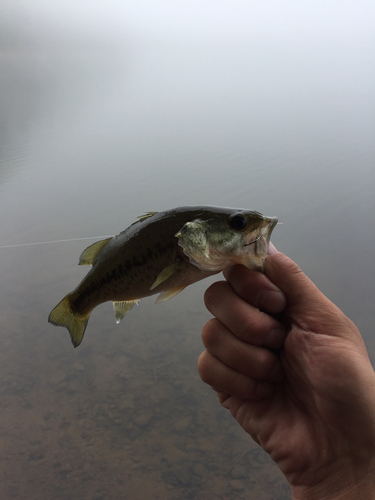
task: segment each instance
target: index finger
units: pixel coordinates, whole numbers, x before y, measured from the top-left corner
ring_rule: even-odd
[[[286,298],[283,292],[266,277],[263,273],[249,269],[241,265],[236,265],[225,269],[223,272],[224,276],[238,295],[244,300],[255,307],[267,313],[276,314],[282,312],[286,306]]]

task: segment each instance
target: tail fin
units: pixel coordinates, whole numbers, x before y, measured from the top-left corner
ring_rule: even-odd
[[[84,333],[90,316],[84,317],[76,313],[72,310],[69,298],[70,298],[70,293],[67,296],[63,298],[55,308],[51,312],[48,318],[49,322],[57,326],[63,326],[67,328],[70,334],[72,343],[74,347],[79,346],[83,338]]]

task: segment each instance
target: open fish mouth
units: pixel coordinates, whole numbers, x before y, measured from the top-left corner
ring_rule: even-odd
[[[249,235],[250,241],[243,243],[246,250],[241,259],[240,258],[240,263],[244,264],[247,268],[263,271],[264,261],[267,255],[268,247],[272,232],[278,221],[277,217],[265,217],[263,222],[258,229],[258,235],[254,234]]]
[[[274,228],[278,222],[278,217],[265,217],[263,221],[259,225],[257,229],[248,234],[246,239],[250,240],[245,242],[243,245],[245,247],[253,245],[259,242],[263,243],[266,250],[267,250],[271,235]]]

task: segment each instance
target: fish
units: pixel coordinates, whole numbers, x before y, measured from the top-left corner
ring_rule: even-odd
[[[99,241],[86,248],[80,256],[79,265],[92,265],[91,269],[73,291],[65,296],[49,314],[48,321],[53,325],[66,327],[70,334],[72,344],[75,348],[81,344],[92,310],[100,304],[112,300],[117,324],[144,297],[159,294],[156,303],[165,301],[175,296],[189,285],[220,272],[227,267],[236,264],[241,264],[250,269],[262,271],[272,231],[277,223],[277,217],[267,217],[256,211],[252,210],[205,206],[188,206],[175,208],[161,212],[148,212],[116,236]]]

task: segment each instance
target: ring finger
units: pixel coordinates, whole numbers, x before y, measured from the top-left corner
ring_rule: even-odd
[[[249,344],[241,340],[228,330],[228,328],[215,318],[207,322],[202,329],[202,338],[204,345],[209,353],[229,367],[245,375],[254,379],[270,382],[277,382],[283,380],[284,374],[279,357],[276,353],[266,348]]]

